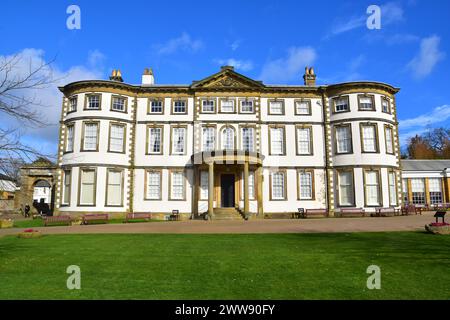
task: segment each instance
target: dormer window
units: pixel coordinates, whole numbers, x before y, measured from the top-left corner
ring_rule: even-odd
[[[374,98],[372,95],[360,95],[359,97],[358,95],[359,105],[359,110],[364,111],[375,111],[375,107]]]
[[[201,107],[202,113],[214,113],[215,109],[215,101],[212,99],[205,99],[201,101]]]
[[[125,97],[117,96],[112,96],[111,106],[111,110],[114,111],[122,112],[126,112],[127,100]]]
[[[101,95],[99,94],[88,94],[86,100],[86,105],[85,109],[90,110],[100,110],[101,104]]]
[[[337,113],[342,112],[346,112],[350,111],[349,105],[349,101],[348,96],[344,96],[346,97],[339,97],[334,99],[334,112]]]
[[[187,101],[185,100],[175,100],[173,103],[173,113],[176,114],[186,114],[187,112]]]

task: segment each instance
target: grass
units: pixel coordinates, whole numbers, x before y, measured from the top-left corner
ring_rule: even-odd
[[[431,235],[419,232],[393,232],[388,233],[311,234],[193,235],[149,234],[83,235],[47,235],[38,239],[20,239],[10,236],[0,238],[0,299],[450,299],[449,285],[450,281],[450,237]],[[81,290],[67,290],[66,285],[68,265],[78,265],[81,269]],[[381,290],[367,290],[367,266],[374,264],[381,268]]]

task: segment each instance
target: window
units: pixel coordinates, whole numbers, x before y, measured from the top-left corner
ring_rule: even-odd
[[[394,152],[393,141],[393,131],[392,127],[386,126],[385,129],[385,135],[386,149],[386,153],[391,154],[395,153]]]
[[[249,175],[248,180],[249,178],[248,184],[248,188],[249,186],[248,192],[249,200],[254,200],[255,198],[255,176],[253,171],[249,171]],[[243,200],[244,198],[244,173],[242,173],[241,186],[242,193],[241,196]]]
[[[87,205],[91,206],[95,205],[96,182],[96,171],[93,169],[80,169],[80,182],[79,205]]]
[[[402,179],[402,185],[403,201],[405,203],[409,203],[409,199],[408,186],[407,179]]]
[[[119,124],[111,124],[110,128],[109,151],[112,152],[125,152],[125,125]]]
[[[186,128],[184,127],[176,127],[172,128],[172,154],[184,154],[185,152],[185,144]]]
[[[243,113],[253,113],[254,111],[254,104],[253,100],[241,100],[240,103],[240,112]]]
[[[388,172],[389,193],[389,204],[392,206],[396,206],[397,204],[396,180],[396,176],[395,172],[391,171],[392,172]]]
[[[93,110],[99,110],[100,108],[101,100],[101,96],[98,94],[89,94],[91,95],[87,95],[87,104],[86,109]]]
[[[378,171],[365,171],[365,189],[366,205],[369,206],[376,206],[380,205],[379,179],[379,175]]]
[[[171,200],[184,200],[184,172],[179,171],[175,172],[172,172],[171,175],[171,191],[170,189]]]
[[[346,125],[344,126],[339,126],[335,127],[336,143],[336,153],[339,154],[351,153],[352,151],[352,144],[351,129],[351,125]]]
[[[284,172],[275,172],[271,174],[271,200],[284,200],[285,198],[285,176]]]
[[[339,205],[342,206],[353,206],[354,204],[354,192],[353,177],[353,173],[350,171],[343,171],[338,173],[338,180],[339,188],[338,192],[339,196]]]
[[[295,114],[298,115],[310,115],[311,113],[311,101],[307,100],[299,100],[295,101]]]
[[[200,176],[200,199],[203,200],[207,200],[208,198],[209,183],[209,179],[208,172],[206,171],[201,171]]]
[[[284,128],[270,128],[270,154],[273,155],[283,155],[284,153]]]
[[[430,178],[428,181],[429,189],[430,203],[432,204],[436,204],[443,203],[441,178]]]
[[[116,96],[112,96],[111,109],[113,111],[126,112],[127,100],[125,97]]]
[[[284,106],[283,101],[275,100],[273,101],[269,101],[269,114],[274,115],[283,115],[284,113]]]
[[[148,127],[148,137],[147,154],[162,154],[162,138],[163,128],[161,127]]]
[[[234,107],[234,100],[222,99],[221,102],[220,108],[220,112],[227,113],[231,113],[235,112]]]
[[[341,112],[345,112],[350,111],[349,106],[349,100],[348,96],[344,97],[334,98],[334,109],[335,113]]]
[[[215,109],[215,101],[210,99],[206,100],[206,99],[201,101],[202,111],[204,113],[213,113]]]
[[[107,173],[107,181],[106,206],[122,206],[122,183],[123,171],[119,170],[113,170],[109,169]]]
[[[150,113],[157,113],[162,114],[163,112],[163,100],[157,100],[155,99],[150,101]]]
[[[311,132],[311,128],[304,128],[300,127],[296,129],[297,131],[297,154],[300,155],[311,155],[312,153]]]
[[[388,99],[384,97],[381,99],[382,107],[382,112],[387,113],[391,113],[390,103]]]
[[[65,205],[69,205],[70,203],[71,183],[71,171],[69,170],[64,170],[64,178],[63,189],[62,204]]]
[[[159,171],[147,171],[147,182],[146,199],[151,200],[160,200],[161,198],[161,172]]]
[[[222,130],[222,140],[221,138],[222,145],[222,149],[227,150],[232,150],[236,147],[234,146],[235,138],[235,132],[233,128],[231,127],[227,127]]]
[[[424,179],[418,178],[414,178],[412,179],[411,180],[412,202],[414,204],[425,204],[425,186]]]
[[[69,102],[68,113],[71,112],[72,112],[76,111],[77,107],[77,100],[78,102],[77,96],[74,96],[69,98]]]
[[[215,146],[215,128],[213,127],[204,127],[203,130],[202,138],[203,140],[203,151],[210,151],[214,150]]]
[[[246,127],[244,128],[242,128],[242,149],[245,151],[253,152],[254,150],[254,128]]]
[[[97,151],[98,147],[98,133],[99,123],[84,123],[84,128],[83,147],[83,151]]]
[[[376,129],[376,125],[361,125],[362,145],[362,152],[378,152]]]
[[[359,110],[366,111],[373,111],[375,110],[374,97],[372,96],[367,96],[363,95],[365,96],[358,96],[359,104]]]
[[[74,124],[72,124],[67,126],[66,137],[66,143],[65,152],[73,152],[74,146]]]
[[[313,172],[309,171],[299,171],[298,180],[299,178],[299,185],[298,183],[299,191],[299,199],[302,200],[312,200],[313,198]]]
[[[184,100],[175,100],[173,103],[173,113],[176,114],[183,114],[187,113],[186,105],[186,101]]]

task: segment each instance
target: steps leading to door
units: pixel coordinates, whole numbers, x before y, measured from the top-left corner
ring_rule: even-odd
[[[213,220],[243,220],[243,218],[239,210],[235,208],[215,208],[214,211],[214,216]]]

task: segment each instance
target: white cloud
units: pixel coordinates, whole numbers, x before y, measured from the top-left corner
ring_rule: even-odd
[[[411,60],[407,66],[407,68],[411,70],[415,78],[423,78],[427,76],[431,73],[438,62],[444,59],[445,53],[439,50],[440,37],[434,35],[427,38],[422,39],[421,41],[419,53]]]
[[[409,139],[417,134],[420,134],[424,132],[430,127],[436,124],[443,123],[450,119],[450,105],[442,105],[434,108],[431,112],[417,116],[417,117],[407,119],[399,121],[400,141],[402,145],[406,144]]]
[[[51,72],[53,80],[55,78],[55,83],[37,90],[29,89],[24,89],[14,94],[30,98],[36,97],[35,101],[40,105],[33,106],[40,114],[42,119],[50,125],[43,128],[26,128],[26,126],[20,126],[24,141],[33,141],[37,144],[34,147],[39,150],[55,152],[57,147],[58,131],[59,123],[61,112],[62,94],[57,87],[75,81],[101,78],[103,73],[96,65],[100,56],[104,57],[100,52],[95,50],[90,53],[87,60],[88,67],[80,65],[72,67],[66,70],[60,69],[55,62],[51,64],[51,69],[49,68],[43,71],[47,74]],[[10,76],[19,78],[24,76],[30,69],[47,63],[43,50],[31,48],[26,48],[16,54],[20,57],[19,63],[14,68]],[[2,118],[9,119],[2,124],[8,123],[9,127],[15,127],[19,125],[16,121],[2,114]],[[10,58],[13,56],[0,56],[0,60]]]
[[[294,80],[300,80],[302,76],[305,66],[311,66],[315,61],[317,57],[315,49],[311,47],[292,47],[288,49],[286,57],[269,61],[265,64],[259,77],[262,80],[269,83],[282,82],[288,82]]]
[[[356,15],[349,19],[342,19],[334,23],[328,37],[341,34],[358,28],[365,27],[367,19],[369,16],[366,12],[362,12],[361,15]],[[385,4],[380,6],[381,12],[381,27],[389,25],[396,22],[402,21],[404,18],[403,14],[404,14],[403,8],[399,4],[395,2],[389,2]]]
[[[167,55],[172,54],[178,52],[189,52],[193,53],[203,48],[204,45],[202,41],[197,39],[197,40],[193,39],[188,33],[184,32],[178,37],[169,40],[165,43],[155,45],[154,47],[156,50],[157,54],[162,55]]]
[[[252,61],[248,60],[238,60],[233,58],[229,58],[227,59],[218,59],[214,60],[216,63],[223,66],[224,65],[233,66],[237,69],[244,71],[248,71],[252,69],[253,69],[253,65]]]
[[[235,41],[231,43],[230,47],[232,51],[236,51],[240,45],[241,41],[239,40],[235,40]]]

